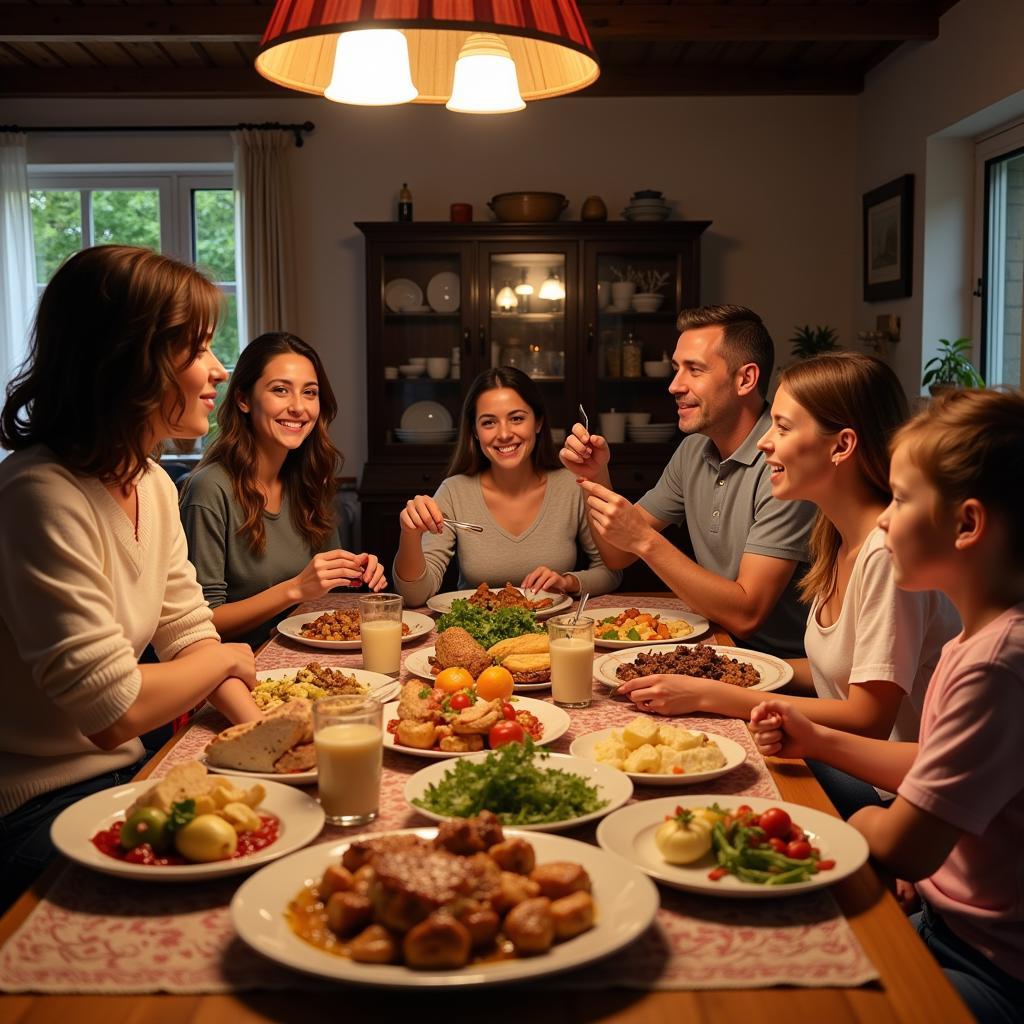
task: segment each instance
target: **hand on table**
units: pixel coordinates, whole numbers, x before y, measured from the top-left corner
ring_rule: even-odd
[[[634,679],[620,684],[615,693],[627,695],[636,705],[644,710],[664,715],[683,715],[701,711],[705,685],[707,681],[692,676],[673,674],[655,674]]]
[[[536,591],[543,590],[559,593],[578,593],[580,589],[578,579],[572,574],[562,574],[546,566],[539,566],[527,575],[520,584],[521,589]]]
[[[789,758],[801,758],[814,757],[815,742],[818,727],[790,703],[777,700],[768,700],[758,705],[751,711],[750,726],[755,742],[762,755]]]

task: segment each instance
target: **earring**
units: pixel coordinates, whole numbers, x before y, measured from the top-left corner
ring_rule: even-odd
[[[832,460],[833,466],[837,469],[840,461],[838,456],[834,456]]]

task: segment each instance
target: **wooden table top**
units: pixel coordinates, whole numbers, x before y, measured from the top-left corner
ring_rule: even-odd
[[[224,995],[61,995],[21,994],[0,996],[0,1021],[9,1024],[105,1024],[127,1020],[134,1024],[253,1024],[278,1021],[354,1020],[364,1013],[392,1018],[407,1013],[421,1024],[450,1020],[482,998],[481,1011],[486,1021],[520,1021],[528,1014],[532,1024],[677,1024],[687,1020],[707,1024],[734,1024],[741,1021],[803,1020],[825,1024],[908,1022],[970,1023],[972,1018],[869,863],[831,890],[855,934],[880,975],[880,982],[856,988],[785,988],[647,992],[617,989],[582,992],[534,990],[527,986],[458,993],[455,1007],[447,1001],[453,996],[426,990],[382,995],[381,989],[344,987],[329,993],[247,992]],[[769,759],[768,763],[783,800],[835,813],[825,794],[803,762]],[[0,945],[8,938],[31,911],[64,863],[60,858],[0,921]],[[177,741],[173,738],[147,765],[139,777],[146,777]],[[731,645],[730,636],[719,629],[713,642]]]

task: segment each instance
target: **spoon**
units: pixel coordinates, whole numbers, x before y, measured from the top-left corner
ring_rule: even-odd
[[[584,593],[581,599],[572,624],[576,625],[582,613],[589,598],[589,593]]]
[[[587,415],[581,403],[578,407],[582,418],[583,423],[585,430],[589,433],[589,420]]]

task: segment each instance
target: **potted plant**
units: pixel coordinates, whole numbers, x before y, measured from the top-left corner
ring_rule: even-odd
[[[925,364],[922,386],[927,386],[933,395],[944,389],[959,387],[960,388],[985,387],[984,381],[970,360],[971,338],[962,337],[952,341],[940,338],[938,345],[938,353]]]
[[[799,359],[809,359],[826,352],[833,351],[839,348],[837,331],[830,327],[820,325],[814,328],[806,325],[795,329],[795,334],[790,340],[792,353]]]

